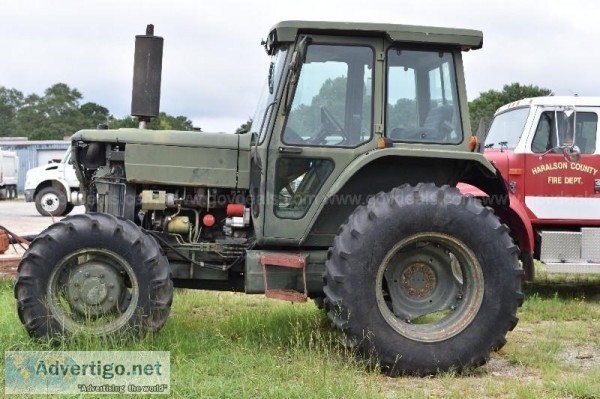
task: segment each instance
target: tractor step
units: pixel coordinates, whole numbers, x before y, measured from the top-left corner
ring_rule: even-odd
[[[299,254],[269,253],[263,253],[260,258],[263,271],[264,290],[265,296],[269,298],[285,300],[293,302],[306,302],[308,298],[308,294],[306,282],[306,272],[307,256]],[[268,267],[274,267],[298,269],[302,271],[302,285],[304,288],[304,292],[286,288],[268,288]]]

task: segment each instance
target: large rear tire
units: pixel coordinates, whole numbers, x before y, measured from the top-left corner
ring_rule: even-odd
[[[405,186],[377,195],[364,206],[358,207],[337,235],[326,265],[326,302],[329,317],[365,357],[375,362],[391,375],[408,374],[424,375],[452,370],[459,371],[481,365],[487,361],[491,351],[499,349],[506,343],[505,334],[517,324],[516,311],[523,298],[520,287],[522,273],[518,261],[518,250],[508,233],[508,228],[500,223],[490,208],[485,208],[475,198],[462,196],[456,188],[420,183],[417,187]]]
[[[132,222],[106,214],[83,214],[70,217],[52,225],[33,241],[19,264],[15,293],[19,318],[31,336],[48,337],[80,333],[103,336],[130,334],[135,336],[148,331],[158,331],[167,319],[172,301],[173,287],[168,262],[156,241]]]

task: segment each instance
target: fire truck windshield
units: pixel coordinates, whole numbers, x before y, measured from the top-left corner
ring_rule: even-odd
[[[489,130],[485,142],[485,148],[506,149],[514,149],[518,144],[524,130],[524,126],[530,111],[529,107],[523,108],[516,108],[500,114],[495,117]]]

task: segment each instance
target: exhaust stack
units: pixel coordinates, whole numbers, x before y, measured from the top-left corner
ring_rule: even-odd
[[[154,117],[159,116],[163,45],[164,41],[162,37],[154,36],[154,25],[150,24],[147,26],[145,35],[136,35],[135,45],[134,66],[132,94],[131,113],[132,116],[138,117],[140,123],[139,128],[144,129],[147,123]]]

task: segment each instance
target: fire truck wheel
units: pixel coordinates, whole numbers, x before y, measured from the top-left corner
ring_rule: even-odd
[[[453,370],[461,371],[484,364],[492,351],[500,348],[506,343],[505,334],[517,324],[516,311],[524,299],[520,287],[523,272],[518,263],[518,250],[508,233],[508,228],[500,223],[491,210],[472,197],[462,196],[456,188],[422,183],[416,186],[403,186],[386,193],[379,193],[364,206],[359,206],[338,233],[326,264],[326,284],[324,288],[329,319],[346,334],[346,340],[369,360],[391,375],[406,374],[425,375]]]
[[[78,334],[105,336],[127,335],[138,336],[146,332],[159,330],[167,319],[172,301],[173,288],[168,261],[156,241],[132,222],[106,214],[82,214],[69,217],[52,225],[36,237],[23,257],[18,269],[15,293],[19,318],[31,336],[40,337],[49,337]]]
[[[535,268],[533,256],[530,252],[524,251],[521,254],[520,259],[524,272],[524,281],[533,282],[535,278]]]

